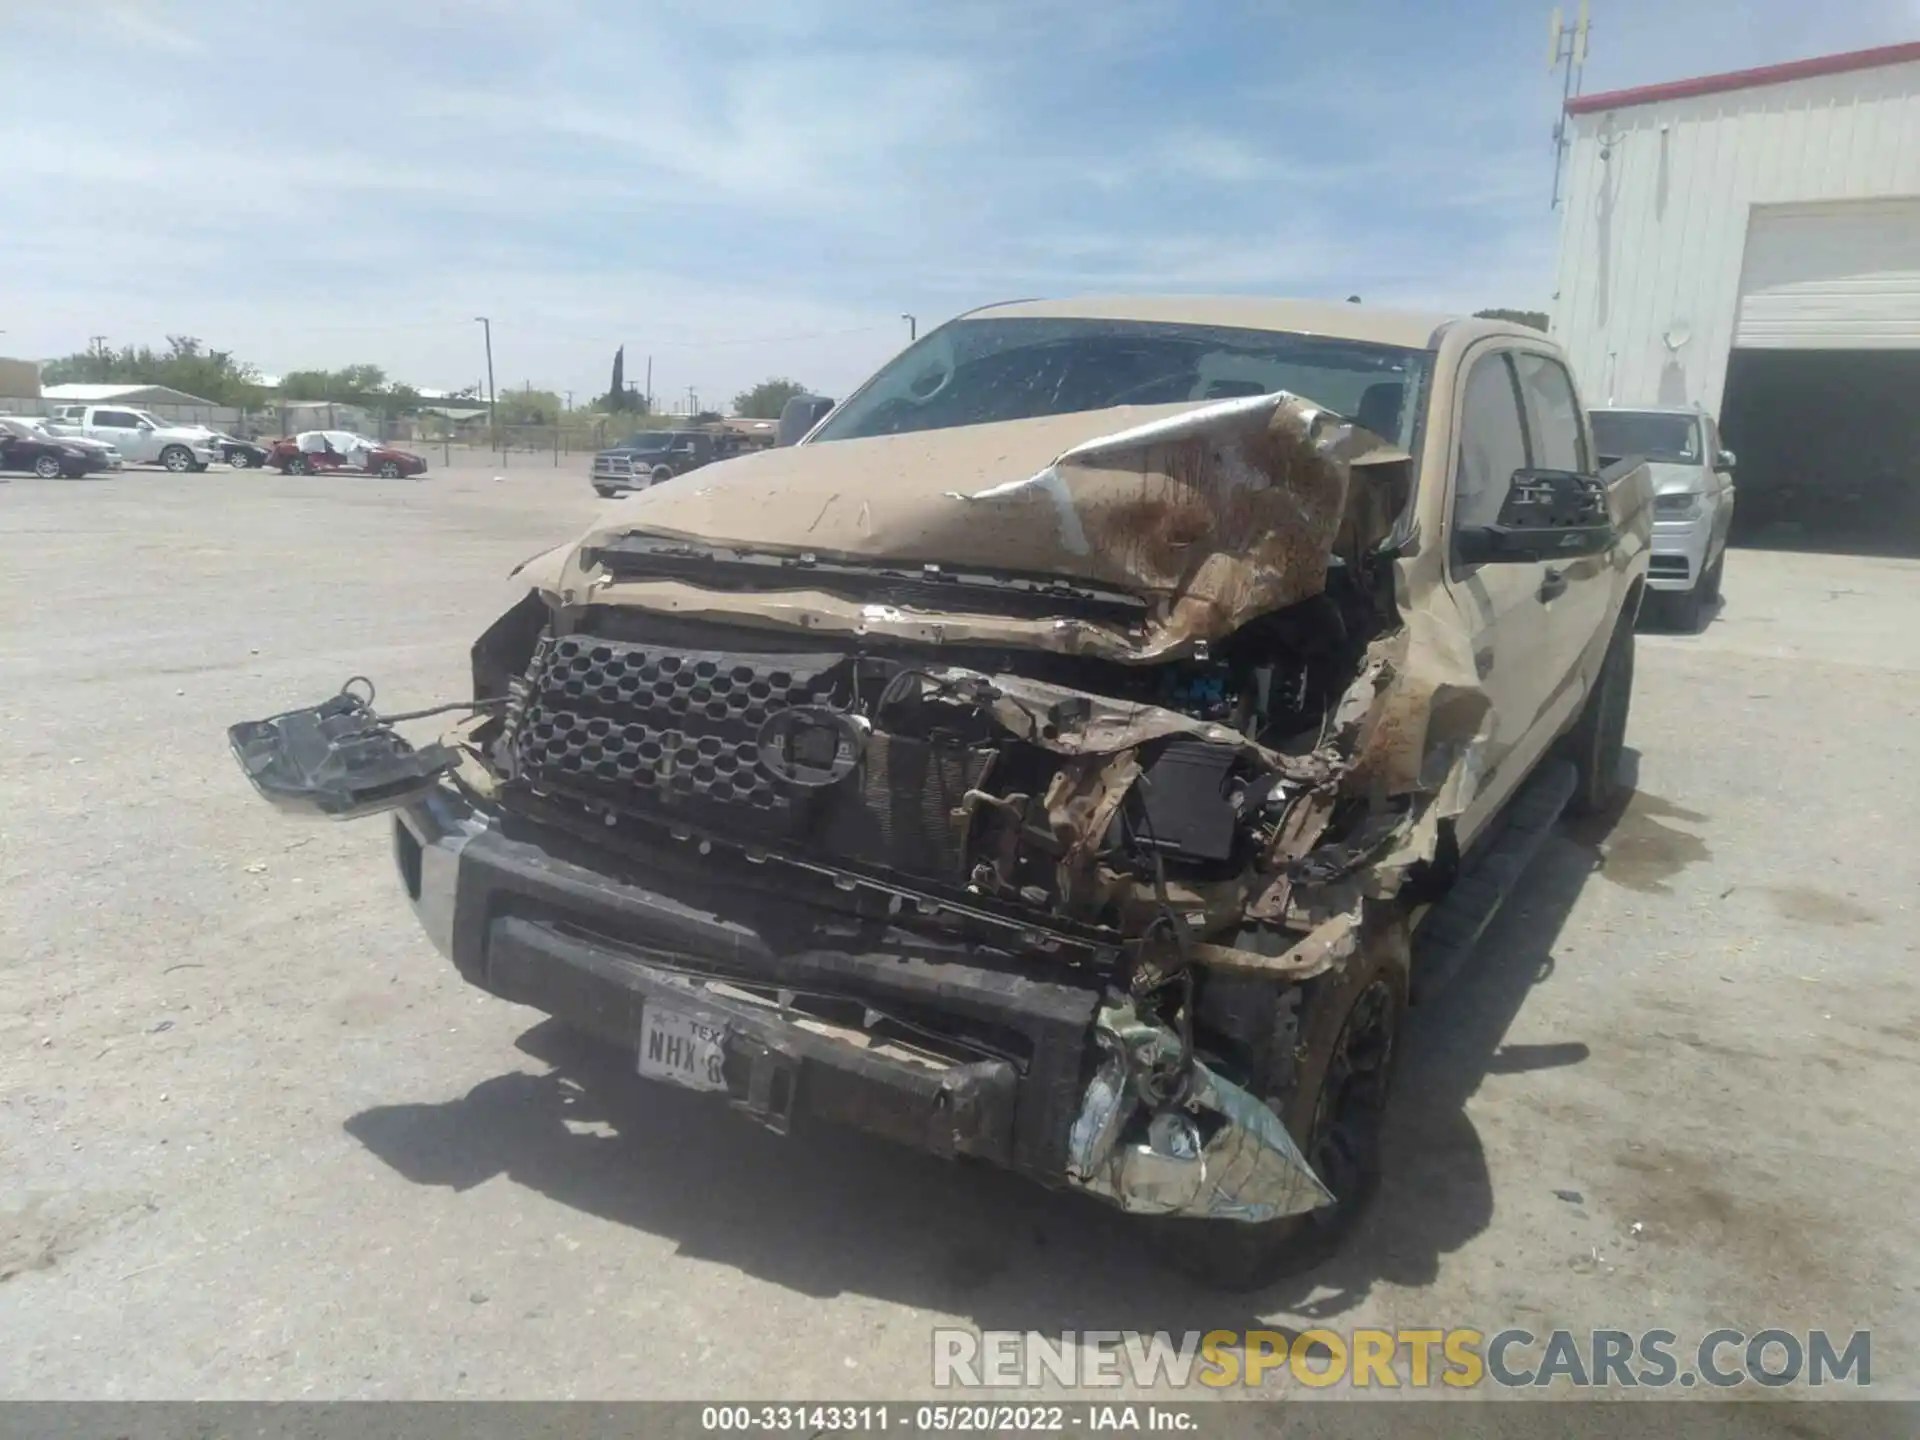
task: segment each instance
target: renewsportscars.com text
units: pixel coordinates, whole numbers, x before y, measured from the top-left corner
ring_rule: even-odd
[[[1288,1379],[1309,1387],[1349,1386],[1364,1389],[1572,1386],[1615,1389],[1810,1385],[1871,1385],[1871,1331],[1717,1329],[1691,1342],[1668,1330],[1529,1331],[1436,1328],[1188,1332],[1176,1337],[1168,1332],[1068,1331],[1049,1336],[1030,1332],[939,1329],[933,1332],[933,1384],[943,1389],[1031,1388],[1049,1384],[1073,1387],[1254,1387]]]

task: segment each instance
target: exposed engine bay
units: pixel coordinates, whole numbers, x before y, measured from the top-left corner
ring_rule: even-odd
[[[587,611],[570,633],[543,633],[483,751],[507,798],[519,790],[619,821],[647,822],[747,851],[800,853],[902,878],[929,890],[1116,942],[1151,931],[1170,911],[1203,913],[1197,928],[1218,931],[1271,885],[1288,816],[1311,794],[1334,800],[1333,712],[1384,624],[1377,578],[1341,576],[1335,589],[1252,624],[1203,656],[1144,667],[1019,651],[942,653],[937,659],[879,648],[855,653],[769,647],[767,635],[717,631],[640,614]]]

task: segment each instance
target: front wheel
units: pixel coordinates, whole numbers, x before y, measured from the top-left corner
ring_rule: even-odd
[[[191,471],[195,464],[192,452],[183,446],[174,445],[165,448],[159,458],[161,465],[169,472],[179,474]]]
[[[36,476],[43,479],[52,479],[59,478],[62,473],[62,464],[56,457],[42,455],[34,461],[33,471]]]
[[[1343,967],[1279,993],[1276,1035],[1262,1097],[1280,1117],[1335,1200],[1311,1212],[1257,1225],[1227,1220],[1160,1221],[1162,1250],[1170,1264],[1211,1288],[1245,1292],[1321,1264],[1345,1241],[1377,1191],[1382,1170],[1384,1123],[1409,989],[1404,934],[1398,921],[1367,928],[1359,953]]]
[[[381,463],[377,471],[378,476],[382,478],[395,479],[401,477],[401,468],[397,462],[389,460]]]
[[[657,484],[673,478],[674,472],[666,465],[655,466],[651,473],[651,482]]]
[[[236,470],[249,468],[252,460],[247,453],[237,451],[231,453],[228,457],[228,463]]]

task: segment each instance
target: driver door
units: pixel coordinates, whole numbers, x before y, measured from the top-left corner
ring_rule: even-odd
[[[1534,465],[1512,350],[1497,342],[1471,351],[1456,399],[1456,446],[1448,534],[1447,586],[1470,634],[1476,674],[1491,703],[1490,742],[1483,758],[1478,793],[1460,820],[1461,843],[1469,843],[1519,785],[1552,735],[1550,717],[1560,672],[1551,655],[1548,606],[1557,593],[1546,562],[1510,561],[1472,565],[1463,562],[1453,536],[1462,529],[1496,523],[1514,472]]]

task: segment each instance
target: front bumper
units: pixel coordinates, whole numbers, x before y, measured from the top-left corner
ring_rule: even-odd
[[[614,877],[539,840],[513,835],[444,784],[395,814],[395,863],[424,928],[467,980],[501,998],[535,1008],[641,1054],[648,1008],[657,1004],[724,1038],[720,1076],[729,1105],[782,1134],[800,1117],[845,1125],[944,1158],[971,1155],[1055,1186],[1071,1186],[1134,1213],[1260,1223],[1307,1212],[1333,1199],[1274,1113],[1250,1093],[1194,1060],[1188,1098],[1173,1110],[1150,1112],[1134,1082],[1180,1047],[1170,1030],[1139,1020],[1130,1003],[1104,1007],[1098,982],[1044,981],[988,965],[960,947],[935,956],[904,949],[780,950],[758,929],[635,881]],[[903,1047],[884,1038],[879,1021],[914,1017],[930,1044]],[[865,1010],[859,1024],[829,1019],[806,1005],[822,995]],[[943,1019],[956,1033],[996,1036],[996,1048],[934,1042]]]
[[[1715,526],[1715,514],[1710,510],[1696,519],[1656,522],[1653,529],[1647,584],[1649,589],[1660,591],[1687,591],[1693,587],[1710,562],[1708,558]]]
[[[906,953],[776,949],[767,935],[650,887],[558,856],[550,844],[510,836],[498,821],[443,785],[396,814],[394,841],[398,869],[422,927],[468,981],[501,998],[524,1004],[639,1053],[645,1006],[655,1001],[726,1032],[724,1076],[731,1106],[780,1131],[802,1116],[842,1124],[940,1156],[974,1155],[1053,1185],[1067,1183],[1071,1132],[1095,1065],[1094,1022],[1101,995],[1093,984],[1047,983],[970,961]],[[1006,1054],[906,1058],[852,1027],[769,1002],[743,987],[777,987],[805,995],[835,995],[888,1015],[942,1013],[1007,1038]]]

